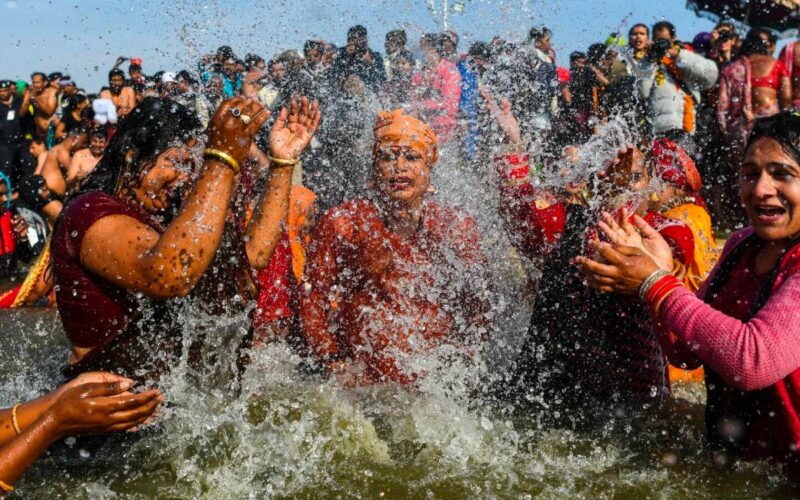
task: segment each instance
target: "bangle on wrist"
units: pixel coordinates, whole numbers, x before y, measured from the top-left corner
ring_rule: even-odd
[[[639,297],[642,301],[646,301],[647,297],[649,293],[656,283],[664,277],[672,275],[669,272],[662,269],[658,269],[652,273],[639,285],[638,292]]]
[[[301,162],[299,159],[286,159],[269,156],[268,158],[271,164],[278,166],[294,166]]]
[[[216,149],[208,148],[204,150],[204,156],[210,157],[220,161],[230,167],[234,174],[238,174],[240,170],[239,162],[229,154],[223,151],[222,151]]]
[[[11,414],[12,418],[12,424],[15,431],[17,435],[21,435],[21,430],[19,426],[17,415],[17,413],[18,409],[20,405],[19,403],[13,406]]]

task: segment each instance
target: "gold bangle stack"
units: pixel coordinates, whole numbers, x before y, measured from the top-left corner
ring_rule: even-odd
[[[270,163],[279,166],[294,166],[301,162],[299,159],[285,159],[268,156]]]
[[[240,170],[239,162],[226,152],[211,148],[204,149],[204,156],[208,156],[223,162],[231,168],[235,174],[238,174]]]
[[[21,434],[21,430],[18,423],[17,413],[18,407],[19,409],[20,404],[17,404],[13,406],[11,414],[12,414],[12,424],[15,431],[17,435]]]

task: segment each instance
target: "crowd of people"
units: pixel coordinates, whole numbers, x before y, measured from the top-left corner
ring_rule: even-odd
[[[776,59],[776,35],[758,27],[743,34],[726,21],[684,43],[670,22],[639,24],[569,56],[568,67],[558,66],[550,29],[535,26],[526,40],[473,42],[463,54],[455,31],[422,35],[417,60],[403,29],[386,34],[384,56],[371,48],[365,27],[350,27],[344,47],[313,39],[268,61],[253,53],[241,58],[227,45],[201,58],[195,68],[145,74],[142,59],[119,57],[100,93],[86,93],[68,74],[35,72],[28,82],[0,80],[0,275],[20,282],[0,297],[0,308],[55,304],[71,347],[62,373],[69,382],[42,398],[1,412],[0,487],[5,491],[49,444],[65,435],[129,429],[147,420],[163,397],[157,389],[131,394],[134,381],[150,387],[185,355],[179,306],[192,301],[209,318],[250,312],[249,332],[232,347],[241,354],[232,381],[247,366],[250,351],[284,340],[318,373],[339,377],[349,385],[392,383],[410,385],[431,374],[415,361],[443,347],[449,359],[470,362],[496,334],[495,291],[481,232],[473,216],[434,197],[431,172],[440,161],[480,174],[500,200],[499,216],[516,252],[532,263],[533,315],[518,358],[483,393],[521,412],[538,412],[552,425],[573,427],[662,405],[676,379],[706,379],[709,444],[737,456],[773,459],[800,467],[800,348],[795,304],[800,230],[800,84],[800,53],[791,42]],[[610,122],[623,123],[631,142],[587,169],[587,150]],[[189,359],[205,356],[190,345]],[[721,250],[715,234],[728,237]]]

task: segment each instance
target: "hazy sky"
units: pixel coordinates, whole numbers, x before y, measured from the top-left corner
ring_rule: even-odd
[[[247,52],[254,52],[267,58],[286,48],[301,48],[306,38],[323,38],[340,45],[344,43],[347,28],[355,23],[368,26],[371,47],[383,52],[383,36],[388,30],[401,26],[408,29],[411,48],[415,48],[421,33],[435,30],[438,26],[427,9],[426,0],[335,0],[321,1],[299,0],[214,0],[200,1],[178,0],[0,0],[0,44],[3,48],[0,58],[0,78],[28,78],[32,71],[66,71],[87,91],[96,91],[105,80],[108,71],[118,55],[143,57],[146,73],[189,68],[199,54],[212,51],[219,45],[230,44],[241,58]],[[570,51],[583,50],[590,44],[604,39],[621,25],[625,29],[635,22],[650,23],[667,18],[677,26],[680,39],[690,40],[698,31],[708,31],[713,24],[686,9],[684,0],[503,0],[467,0],[465,13],[451,17],[451,25],[462,37],[461,50],[474,40],[487,41],[497,34],[509,39],[522,39],[532,25],[544,24],[551,27],[560,64],[566,62]]]

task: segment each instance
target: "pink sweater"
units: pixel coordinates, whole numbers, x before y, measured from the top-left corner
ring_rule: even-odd
[[[738,389],[751,391],[771,386],[782,380],[800,367],[800,308],[797,303],[800,298],[800,273],[792,272],[788,276],[784,275],[782,284],[772,293],[763,308],[749,321],[745,323],[719,312],[703,301],[709,284],[718,271],[719,263],[696,296],[685,288],[680,288],[665,299],[656,318],[656,333],[670,360],[692,367],[700,365],[700,360],[714,370],[728,384]],[[753,233],[752,227],[734,234],[726,244],[720,262],[726,259],[734,247]],[[790,272],[796,270],[798,263],[789,263]]]

